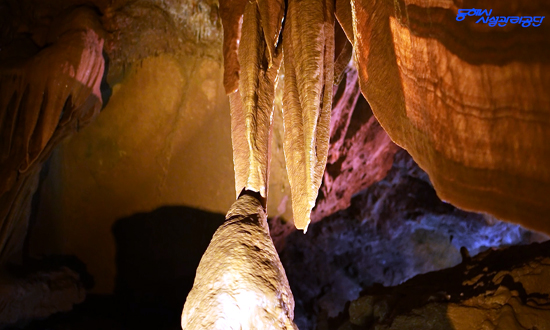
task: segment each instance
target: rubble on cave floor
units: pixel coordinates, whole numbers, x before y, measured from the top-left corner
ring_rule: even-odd
[[[397,329],[401,330],[416,329],[459,330],[482,329],[547,329],[550,325],[550,241],[523,246],[516,246],[498,250],[487,250],[472,258],[465,254],[462,262],[457,266],[443,270],[419,275],[395,287],[372,286],[366,289],[359,298],[351,303],[339,320],[331,320],[325,325],[330,329],[373,329],[382,330]]]

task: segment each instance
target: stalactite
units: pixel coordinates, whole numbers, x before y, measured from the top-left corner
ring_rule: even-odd
[[[283,100],[284,124],[284,150],[291,187],[294,222],[297,228],[307,230],[311,211],[315,203],[325,167],[328,150],[330,115],[334,79],[335,61],[337,65],[336,79],[339,79],[350,58],[352,49],[338,25],[336,29],[339,34],[338,52],[335,59],[335,33],[334,2],[326,0],[309,0],[305,1],[290,1],[286,12],[283,42],[285,62],[285,96]],[[236,190],[237,197],[245,190],[257,192],[266,200],[267,194],[274,90],[282,55],[279,41],[285,9],[284,1],[271,1],[259,0],[250,2],[226,1],[220,3],[221,15],[224,26],[224,63],[225,69],[224,84],[230,99],[232,123],[232,135]]]
[[[231,54],[225,55],[225,64],[226,72],[231,71],[226,82],[226,91],[230,93],[233,150],[234,158],[236,192],[237,196],[244,190],[258,192],[265,201],[267,194],[274,92],[282,56],[278,42],[284,10],[284,1],[279,1],[245,2],[242,19],[242,30],[241,35],[236,36],[238,48],[230,48]],[[231,19],[227,18],[223,24],[234,24],[238,21],[236,13]],[[238,90],[233,91],[234,85],[236,76],[238,76]],[[238,61],[234,62],[236,52]],[[234,71],[236,65],[239,71]]]
[[[239,74],[240,68],[238,58],[238,50],[240,41],[242,22],[242,18],[247,0],[220,0],[220,16],[222,21],[224,34],[223,43],[224,69],[224,79],[223,81],[226,93],[231,94],[237,91],[239,86]]]
[[[334,5],[332,1],[320,0],[300,1],[290,0],[287,13],[283,39],[283,46],[285,70],[285,89],[283,101],[284,133],[284,145],[286,164],[291,187],[294,222],[297,228],[306,230],[310,220],[310,213],[315,204],[326,162],[328,151],[330,116],[334,74]]]

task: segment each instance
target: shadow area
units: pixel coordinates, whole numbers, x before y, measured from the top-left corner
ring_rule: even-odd
[[[215,232],[225,219],[225,215],[183,206],[164,206],[150,212],[140,213],[116,220],[112,228],[116,249],[116,270],[115,289],[113,294],[87,294],[84,302],[76,305],[69,312],[59,312],[44,318],[36,318],[4,328],[0,323],[0,329],[11,330],[98,330],[154,329],[159,330],[181,330],[181,315],[186,298],[192,287],[197,267]],[[76,258],[70,259],[58,257],[54,260],[49,257],[48,262],[59,269],[59,265],[71,268],[81,275],[86,274],[84,265]],[[93,285],[93,278],[81,278],[87,288]],[[41,270],[45,267],[40,263]]]
[[[147,213],[139,213],[116,221],[112,229],[116,246],[116,267],[117,271],[114,294],[120,306],[126,307],[121,315],[125,324],[129,326],[152,326],[157,329],[164,328],[172,329],[174,324],[179,328],[181,312],[186,298],[193,285],[196,270],[203,254],[206,250],[215,231],[224,221],[224,215],[182,206],[166,206]]]

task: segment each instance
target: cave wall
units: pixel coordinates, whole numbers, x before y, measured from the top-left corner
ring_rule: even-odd
[[[395,142],[407,150],[429,175],[439,196],[450,203],[467,210],[487,212],[501,219],[518,223],[533,229],[550,233],[548,190],[550,164],[548,115],[550,102],[547,91],[550,81],[548,54],[550,50],[550,25],[543,23],[539,26],[512,24],[493,26],[476,22],[480,18],[468,16],[462,21],[457,18],[458,10],[474,8],[492,9],[492,16],[549,16],[550,9],[546,1],[404,1],[386,1],[356,0],[343,18],[353,19],[354,45],[362,91],[381,125]]]
[[[173,3],[174,13],[164,12],[166,21],[158,20],[154,10],[149,27],[144,21],[148,2],[142,1],[112,14],[112,18],[103,17],[109,27],[116,26],[118,32],[111,35],[113,43],[105,47],[110,65],[107,79],[111,86],[112,94],[106,106],[92,125],[83,129],[55,149],[44,173],[46,178],[40,189],[41,197],[36,224],[31,233],[31,255],[53,254],[75,254],[86,263],[97,282],[93,292],[100,293],[112,292],[115,278],[115,245],[111,229],[116,220],[141,212],[148,212],[165,205],[180,205],[224,214],[234,200],[234,177],[231,146],[229,101],[223,88],[223,70],[221,56],[221,39],[219,21],[208,21],[208,30],[205,23],[181,9],[190,2]],[[270,215],[287,220],[291,220],[290,196],[282,146],[282,117],[280,112],[282,90],[278,88],[273,139],[269,208]],[[204,31],[186,38],[182,37],[180,49],[170,48],[171,34],[163,26],[177,23],[179,17],[181,25],[189,24],[186,30],[201,27]],[[192,4],[214,8],[210,2],[200,1]],[[164,46],[155,38],[164,40]],[[147,53],[148,47],[155,50]]]
[[[111,100],[95,123],[59,147],[50,162],[50,171],[43,188],[40,215],[34,237],[36,243],[33,247],[35,253],[59,253],[76,254],[87,264],[91,272],[97,276],[96,290],[100,292],[111,291],[114,277],[114,244],[111,233],[111,226],[117,219],[139,212],[150,211],[162,205],[184,205],[221,213],[228,209],[233,200],[233,188],[229,116],[227,101],[219,80],[222,73],[219,63],[213,60],[188,57],[179,59],[166,55],[147,59],[129,70],[122,82],[114,86]]]

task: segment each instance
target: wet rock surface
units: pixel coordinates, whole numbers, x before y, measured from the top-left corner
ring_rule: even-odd
[[[386,286],[396,285],[418,274],[455,266],[462,261],[460,250],[464,246],[472,256],[491,247],[497,247],[528,243],[541,237],[516,225],[499,221],[486,215],[464,212],[440,200],[433,189],[427,176],[404,150],[400,150],[395,156],[393,167],[384,179],[354,196],[349,208],[312,225],[306,236],[296,231],[286,238],[285,247],[280,253],[296,302],[295,321],[301,330],[315,329],[318,319],[337,316],[342,311],[347,302],[358,298],[362,290],[376,283]]]

